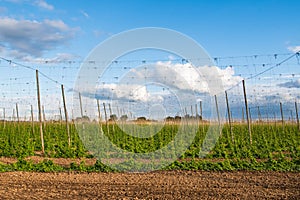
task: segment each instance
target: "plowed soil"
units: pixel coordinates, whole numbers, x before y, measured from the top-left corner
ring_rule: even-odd
[[[0,173],[0,199],[300,199],[300,173],[278,172],[253,172],[245,171],[223,172],[183,171],[156,171],[158,172],[140,173],[77,173],[73,172],[47,173],[25,172],[12,172]]]

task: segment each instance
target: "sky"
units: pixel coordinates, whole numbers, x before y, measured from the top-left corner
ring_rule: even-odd
[[[71,71],[66,65],[54,65],[61,62],[84,60],[97,45],[114,35],[127,30],[146,27],[159,27],[175,30],[191,38],[201,45],[212,58],[223,58],[215,61],[224,67],[219,69],[219,73],[229,81],[224,85],[227,89],[235,85],[243,79],[258,73],[277,63],[300,50],[300,32],[299,19],[300,1],[294,0],[227,1],[189,0],[127,0],[75,1],[33,0],[0,0],[0,57],[30,66],[34,66],[46,61],[54,61],[52,66],[39,69],[49,77],[67,85],[68,91],[72,91],[72,85],[80,66],[73,62]],[[254,96],[253,90],[262,92],[254,97],[256,101],[260,101],[262,97],[266,101],[274,95],[280,99],[299,100],[300,76],[299,64],[295,58],[283,68],[276,69],[264,74],[261,79],[257,78],[249,82],[250,95]],[[22,103],[25,98],[17,97],[22,91],[11,94],[20,86],[27,96],[34,96],[34,91],[27,92],[35,83],[28,81],[28,86],[24,86],[21,78],[32,77],[32,72],[17,68],[12,70],[2,61],[2,73],[0,73],[0,82],[6,82],[8,74],[12,80],[1,89],[8,92],[2,92],[2,98],[17,99]],[[187,74],[192,73],[184,64],[172,63],[172,55],[162,55],[161,60],[170,59],[163,65],[187,70]],[[60,95],[58,91],[54,94],[48,91],[60,88],[44,80],[47,85],[47,96],[44,100],[45,104],[52,104],[48,97]],[[102,90],[115,88],[116,80],[104,85]],[[144,88],[140,89],[140,96],[144,97],[149,94]],[[198,76],[188,82],[193,85]],[[118,96],[117,89],[111,94],[105,94]],[[156,91],[155,95],[161,100],[161,95]],[[264,92],[268,91],[270,97],[265,97]],[[266,62],[266,67],[257,65]],[[254,55],[258,55],[259,61],[254,59]],[[251,70],[247,67],[256,65]],[[210,70],[203,70],[204,75]],[[235,68],[227,68],[233,64]],[[138,60],[143,58],[136,56]],[[158,64],[159,58],[155,58]],[[204,92],[200,88],[199,93]],[[274,55],[278,53],[278,58]],[[7,107],[3,103],[2,107]]]
[[[211,56],[234,56],[272,53],[284,53],[300,48],[300,30],[298,13],[300,6],[300,2],[295,0],[285,1],[268,0],[254,1],[191,1],[168,0],[162,1],[130,0],[126,1],[118,0],[85,1],[79,0],[75,3],[70,1],[32,0],[0,0],[0,7],[0,36],[2,48],[9,49],[7,53],[26,54],[36,58],[54,57],[59,55],[80,56],[84,58],[96,45],[114,34],[131,29],[145,27],[160,27],[172,29],[187,35],[195,40],[206,49]]]

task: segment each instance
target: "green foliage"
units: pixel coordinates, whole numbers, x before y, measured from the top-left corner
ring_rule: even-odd
[[[14,122],[6,122],[5,125],[2,121],[0,124],[0,156],[7,157],[23,158],[34,155],[41,150],[41,144],[39,128],[39,124],[34,124],[33,128],[31,123],[22,122],[18,124]],[[65,125],[58,123],[48,123],[43,127],[44,131],[45,152],[48,157],[75,158],[88,156],[87,151],[84,147],[77,133],[74,124],[70,125],[71,143],[70,148],[68,145],[68,138]]]
[[[199,159],[203,141],[208,137],[207,132],[209,125],[200,125],[193,142],[179,160],[164,168],[167,169],[196,170],[269,170],[292,171],[300,171],[300,134],[295,124],[286,124],[284,128],[275,124],[252,124],[252,143],[251,145],[246,124],[236,124],[233,128],[233,135],[231,135],[229,127],[226,124],[223,129],[222,134],[218,139],[212,150],[203,158]],[[71,163],[70,167],[64,167],[56,165],[50,160],[45,160],[41,163],[35,164],[24,159],[29,156],[40,154],[41,148],[39,129],[38,124],[34,124],[23,122],[19,123],[13,122],[0,123],[0,157],[11,157],[18,158],[18,162],[8,165],[0,164],[0,171],[24,170],[29,171],[39,171],[44,172],[68,170],[83,171],[102,171],[107,172],[113,170],[103,164],[99,161],[93,166],[86,166],[84,162],[79,164]],[[154,125],[140,124],[147,129],[135,129],[134,126],[125,123],[124,126],[132,126],[130,130],[137,136],[140,134],[145,134],[149,129],[156,134],[150,137],[144,138],[137,137],[127,134],[116,124],[102,125],[104,133],[113,144],[129,152],[140,153],[146,153],[153,152],[166,146],[176,138],[179,128],[179,124],[166,124],[161,127]],[[47,123],[43,126],[44,130],[45,151],[46,157],[61,158],[86,158],[93,157],[84,146],[77,132],[74,124],[70,124],[71,146],[68,145],[68,138],[65,124],[55,123]],[[131,160],[128,160],[123,163],[126,171],[126,164],[130,165]],[[120,158],[120,154],[110,155],[110,157]],[[188,125],[185,130],[187,135],[190,133]],[[181,136],[181,143],[185,142],[185,136]],[[174,144],[172,147],[175,151],[178,144]],[[94,140],[91,136],[90,141]]]
[[[47,172],[62,171],[63,169],[64,168],[60,166],[53,163],[53,161],[46,159],[45,158],[42,162],[35,164],[31,161],[27,161],[23,159],[19,159],[17,162],[9,165],[4,166],[7,167],[2,170],[5,171],[32,171],[43,172]],[[1,164],[0,166],[0,172],[1,170]]]

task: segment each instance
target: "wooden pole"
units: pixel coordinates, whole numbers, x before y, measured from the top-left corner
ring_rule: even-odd
[[[188,113],[187,115],[187,110],[185,106],[185,117],[187,117]]]
[[[252,119],[251,108],[247,108],[249,109],[249,117],[250,125],[252,123]]]
[[[108,124],[107,113],[105,104],[103,101],[103,105],[105,117],[106,127],[108,135],[109,133],[109,128]]]
[[[98,113],[98,119],[100,127],[100,131],[102,132],[102,128],[101,119],[101,113],[100,108],[99,99],[97,99],[97,103]]]
[[[31,104],[31,115],[32,129],[32,133],[34,136],[34,120],[33,111],[33,107]]]
[[[72,107],[71,111],[72,115],[71,116],[71,120],[74,124],[74,109]]]
[[[119,119],[120,115],[121,117],[119,107],[117,105],[117,116]]]
[[[299,117],[298,112],[297,102],[295,100],[295,110],[296,114],[295,112],[296,116],[296,120],[298,129],[300,131],[299,121]]]
[[[79,98],[80,106],[81,118],[83,118],[83,114],[82,101],[81,94],[79,91]]]
[[[191,104],[191,116],[193,119],[193,113],[194,115],[193,110],[193,106]]]
[[[98,119],[100,123],[101,121],[101,113],[100,108],[99,99],[97,99],[97,103],[98,115]]]
[[[257,106],[258,118],[259,122],[261,122],[262,121],[261,116],[260,108],[261,107]]]
[[[283,111],[282,104],[280,101],[280,109],[281,117],[282,127],[284,130],[284,118]]]
[[[232,128],[231,113],[229,104],[227,91],[225,91],[226,102],[227,106],[228,121],[229,123],[230,131],[232,142],[234,142],[234,138]]]
[[[220,137],[222,134],[221,125],[220,121],[220,117],[218,105],[217,97],[215,94],[214,98],[215,96],[215,102],[217,115],[219,130]]]
[[[115,121],[115,117],[113,115],[111,105],[109,102],[108,107],[109,105],[110,119],[112,120],[113,124],[112,123],[113,133],[115,133],[115,125],[114,127]]]
[[[36,76],[37,90],[38,106],[39,119],[40,131],[41,143],[42,147],[42,151],[43,155],[45,153],[44,144],[43,129],[42,115],[41,110],[40,92],[39,82],[38,71],[37,69],[36,72]]]
[[[195,112],[196,116],[196,119],[198,119],[198,117],[199,117],[197,104],[195,104],[195,108],[196,114]]]
[[[103,101],[103,105],[105,117],[106,124],[106,126],[108,122],[106,108],[105,103]]]
[[[248,106],[246,93],[245,82],[246,81],[242,80],[243,86],[244,99],[245,103],[246,114],[247,120],[248,129],[250,141],[251,146],[252,145],[252,141],[251,126],[249,112]]]
[[[201,120],[202,124],[201,122],[202,128],[203,133],[204,131],[204,123],[203,118],[204,120],[203,115],[202,102],[202,101],[199,102],[200,112]]]
[[[13,110],[12,116],[12,120],[15,125],[16,118],[15,115],[15,108],[13,108],[12,112]]]
[[[65,86],[61,85],[61,88],[63,103],[65,116],[66,128],[68,136],[68,144],[70,148],[71,142],[70,133],[69,129],[68,120],[68,114],[66,106],[65,96],[64,91],[64,87]]]
[[[20,123],[19,114],[18,104],[16,102],[16,111],[17,119],[18,125]]]
[[[112,114],[111,104],[110,103],[108,104],[109,108],[110,118]]]
[[[202,101],[199,102],[200,106],[199,104],[200,108],[200,114],[202,121],[203,119],[203,114],[202,105]]]

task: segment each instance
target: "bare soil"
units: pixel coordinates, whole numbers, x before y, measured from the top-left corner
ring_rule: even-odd
[[[229,172],[184,171],[155,171],[157,172],[139,173],[81,173],[71,172],[47,173],[25,172],[10,172],[0,173],[0,199],[300,199],[300,173],[280,172],[237,171]]]

